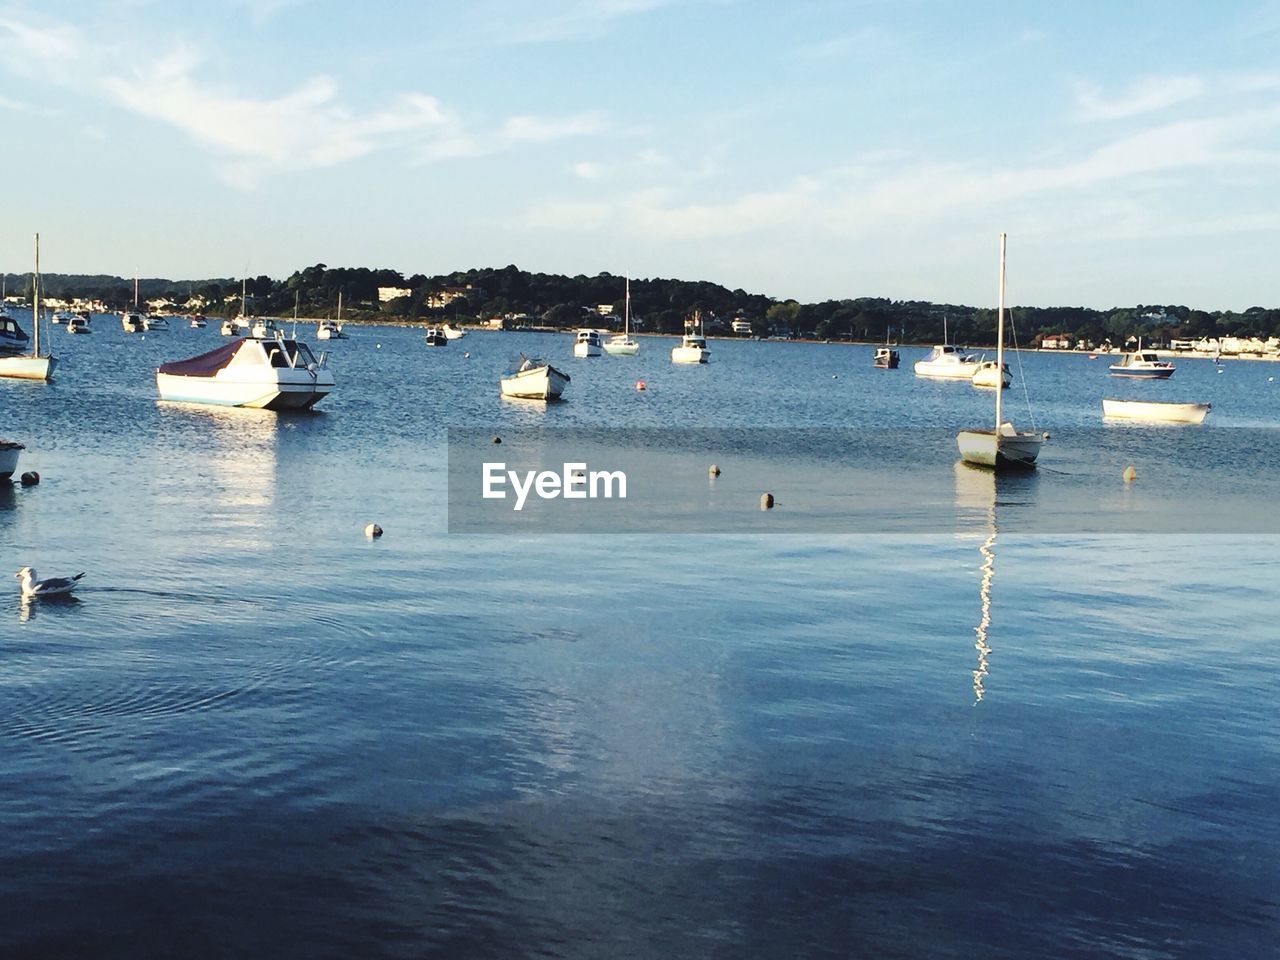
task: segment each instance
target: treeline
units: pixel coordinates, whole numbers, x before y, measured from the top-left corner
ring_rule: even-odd
[[[433,276],[370,268],[334,268],[317,263],[280,281],[263,275],[244,281],[252,313],[286,316],[297,306],[304,317],[332,314],[341,293],[346,317],[468,322],[497,316],[518,317],[517,323],[558,327],[621,323],[625,278],[608,273],[572,276],[527,272],[515,266],[474,269]],[[946,339],[963,345],[989,345],[995,338],[995,310],[961,305],[862,297],[805,304],[727,288],[714,282],[645,277],[630,281],[632,314],[646,331],[677,332],[696,310],[702,314],[709,332],[727,331],[732,320],[747,320],[754,335],[929,343]],[[1170,339],[1222,336],[1280,336],[1280,308],[1254,307],[1242,312],[1195,310],[1183,305],[1139,305],[1101,310],[1079,307],[1015,307],[1009,312],[1017,342],[1033,346],[1042,336],[1063,334],[1096,343],[1137,335],[1156,344]],[[194,297],[204,301],[203,312],[216,315],[239,312],[242,280],[231,278],[185,281],[148,278],[138,281],[142,300],[163,298],[181,306]],[[117,310],[133,302],[133,280],[117,277],[49,274],[42,278],[46,296],[96,298]],[[9,291],[29,290],[30,275],[8,275]],[[395,288],[408,293],[384,302],[379,299],[379,288]],[[599,316],[600,305],[610,306],[612,320]]]

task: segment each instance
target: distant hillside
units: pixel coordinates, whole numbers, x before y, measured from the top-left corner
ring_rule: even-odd
[[[497,316],[521,316],[520,323],[558,327],[621,323],[625,278],[610,274],[568,276],[527,272],[515,266],[473,269],[435,276],[406,275],[390,269],[336,268],[317,263],[280,281],[263,275],[246,281],[251,313],[283,315],[292,313],[296,301],[305,316],[331,314],[341,292],[345,317],[472,321]],[[631,310],[644,330],[678,333],[687,317],[700,310],[710,332],[727,331],[733,318],[749,321],[753,333],[814,338],[926,343],[942,341],[944,322],[950,342],[985,346],[994,340],[995,310],[962,305],[858,297],[807,304],[776,299],[709,282],[662,278],[636,278],[631,281]],[[1268,337],[1280,335],[1280,309],[1255,307],[1243,312],[1195,310],[1182,305],[1139,305],[1100,310],[1080,307],[1014,308],[1011,312],[1019,342],[1025,345],[1051,334],[1097,342],[1139,335],[1150,341],[1232,335]],[[142,278],[138,285],[143,300],[164,299],[179,307],[199,297],[203,313],[238,313],[242,280],[233,278],[173,281],[159,278]],[[133,279],[112,276],[48,274],[42,278],[47,296],[97,298],[118,309],[133,301]],[[30,275],[7,275],[9,292],[29,290]]]

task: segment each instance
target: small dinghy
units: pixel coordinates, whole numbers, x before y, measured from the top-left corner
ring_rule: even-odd
[[[1192,424],[1199,424],[1203,422],[1211,409],[1211,403],[1187,403],[1102,399],[1104,418]]]
[[[571,377],[543,361],[521,355],[515,369],[506,376],[500,379],[501,396],[522,399],[553,400],[560,398],[566,385],[570,382]]]

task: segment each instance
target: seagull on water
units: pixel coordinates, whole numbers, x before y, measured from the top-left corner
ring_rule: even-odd
[[[84,571],[69,578],[52,578],[44,580],[38,580],[36,571],[33,567],[26,566],[13,575],[21,581],[21,591],[23,599],[28,599],[69,594],[75,587],[78,580],[85,576]]]

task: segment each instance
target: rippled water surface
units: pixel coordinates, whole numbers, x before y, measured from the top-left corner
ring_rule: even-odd
[[[1023,493],[959,479],[950,457],[916,466],[955,479],[956,497],[990,498],[966,530],[945,518],[934,535],[448,535],[445,428],[555,426],[955,429],[989,419],[990,393],[913,378],[909,370],[871,371],[869,347],[713,341],[707,368],[672,367],[665,339],[644,338],[639,357],[571,361],[568,336],[475,333],[443,350],[427,350],[418,331],[366,327],[328,348],[339,390],[309,416],[158,405],[152,369],[220,343],[214,328],[127,337],[103,317],[89,338],[52,333],[62,364],[55,385],[0,382],[0,434],[24,442],[42,485],[0,494],[0,560],[52,575],[89,571],[73,602],[21,605],[14,585],[0,618],[0,956],[143,957],[1271,957],[1280,941],[1280,754],[1275,535],[999,533],[999,504]],[[1040,500],[1073,477],[1117,483],[1123,462],[1142,465],[1134,496],[1158,497],[1162,471],[1184,491],[1202,477],[1205,498],[1245,489],[1267,471],[1248,436],[1280,420],[1273,364],[1184,361],[1168,383],[1125,385],[1082,356],[1022,355],[1039,426],[1056,433],[1034,487]],[[568,401],[548,408],[500,401],[495,379],[521,349],[557,360],[573,377]],[[1214,402],[1203,428],[1100,427],[1103,395]],[[360,532],[372,520],[387,530],[375,543]]]

